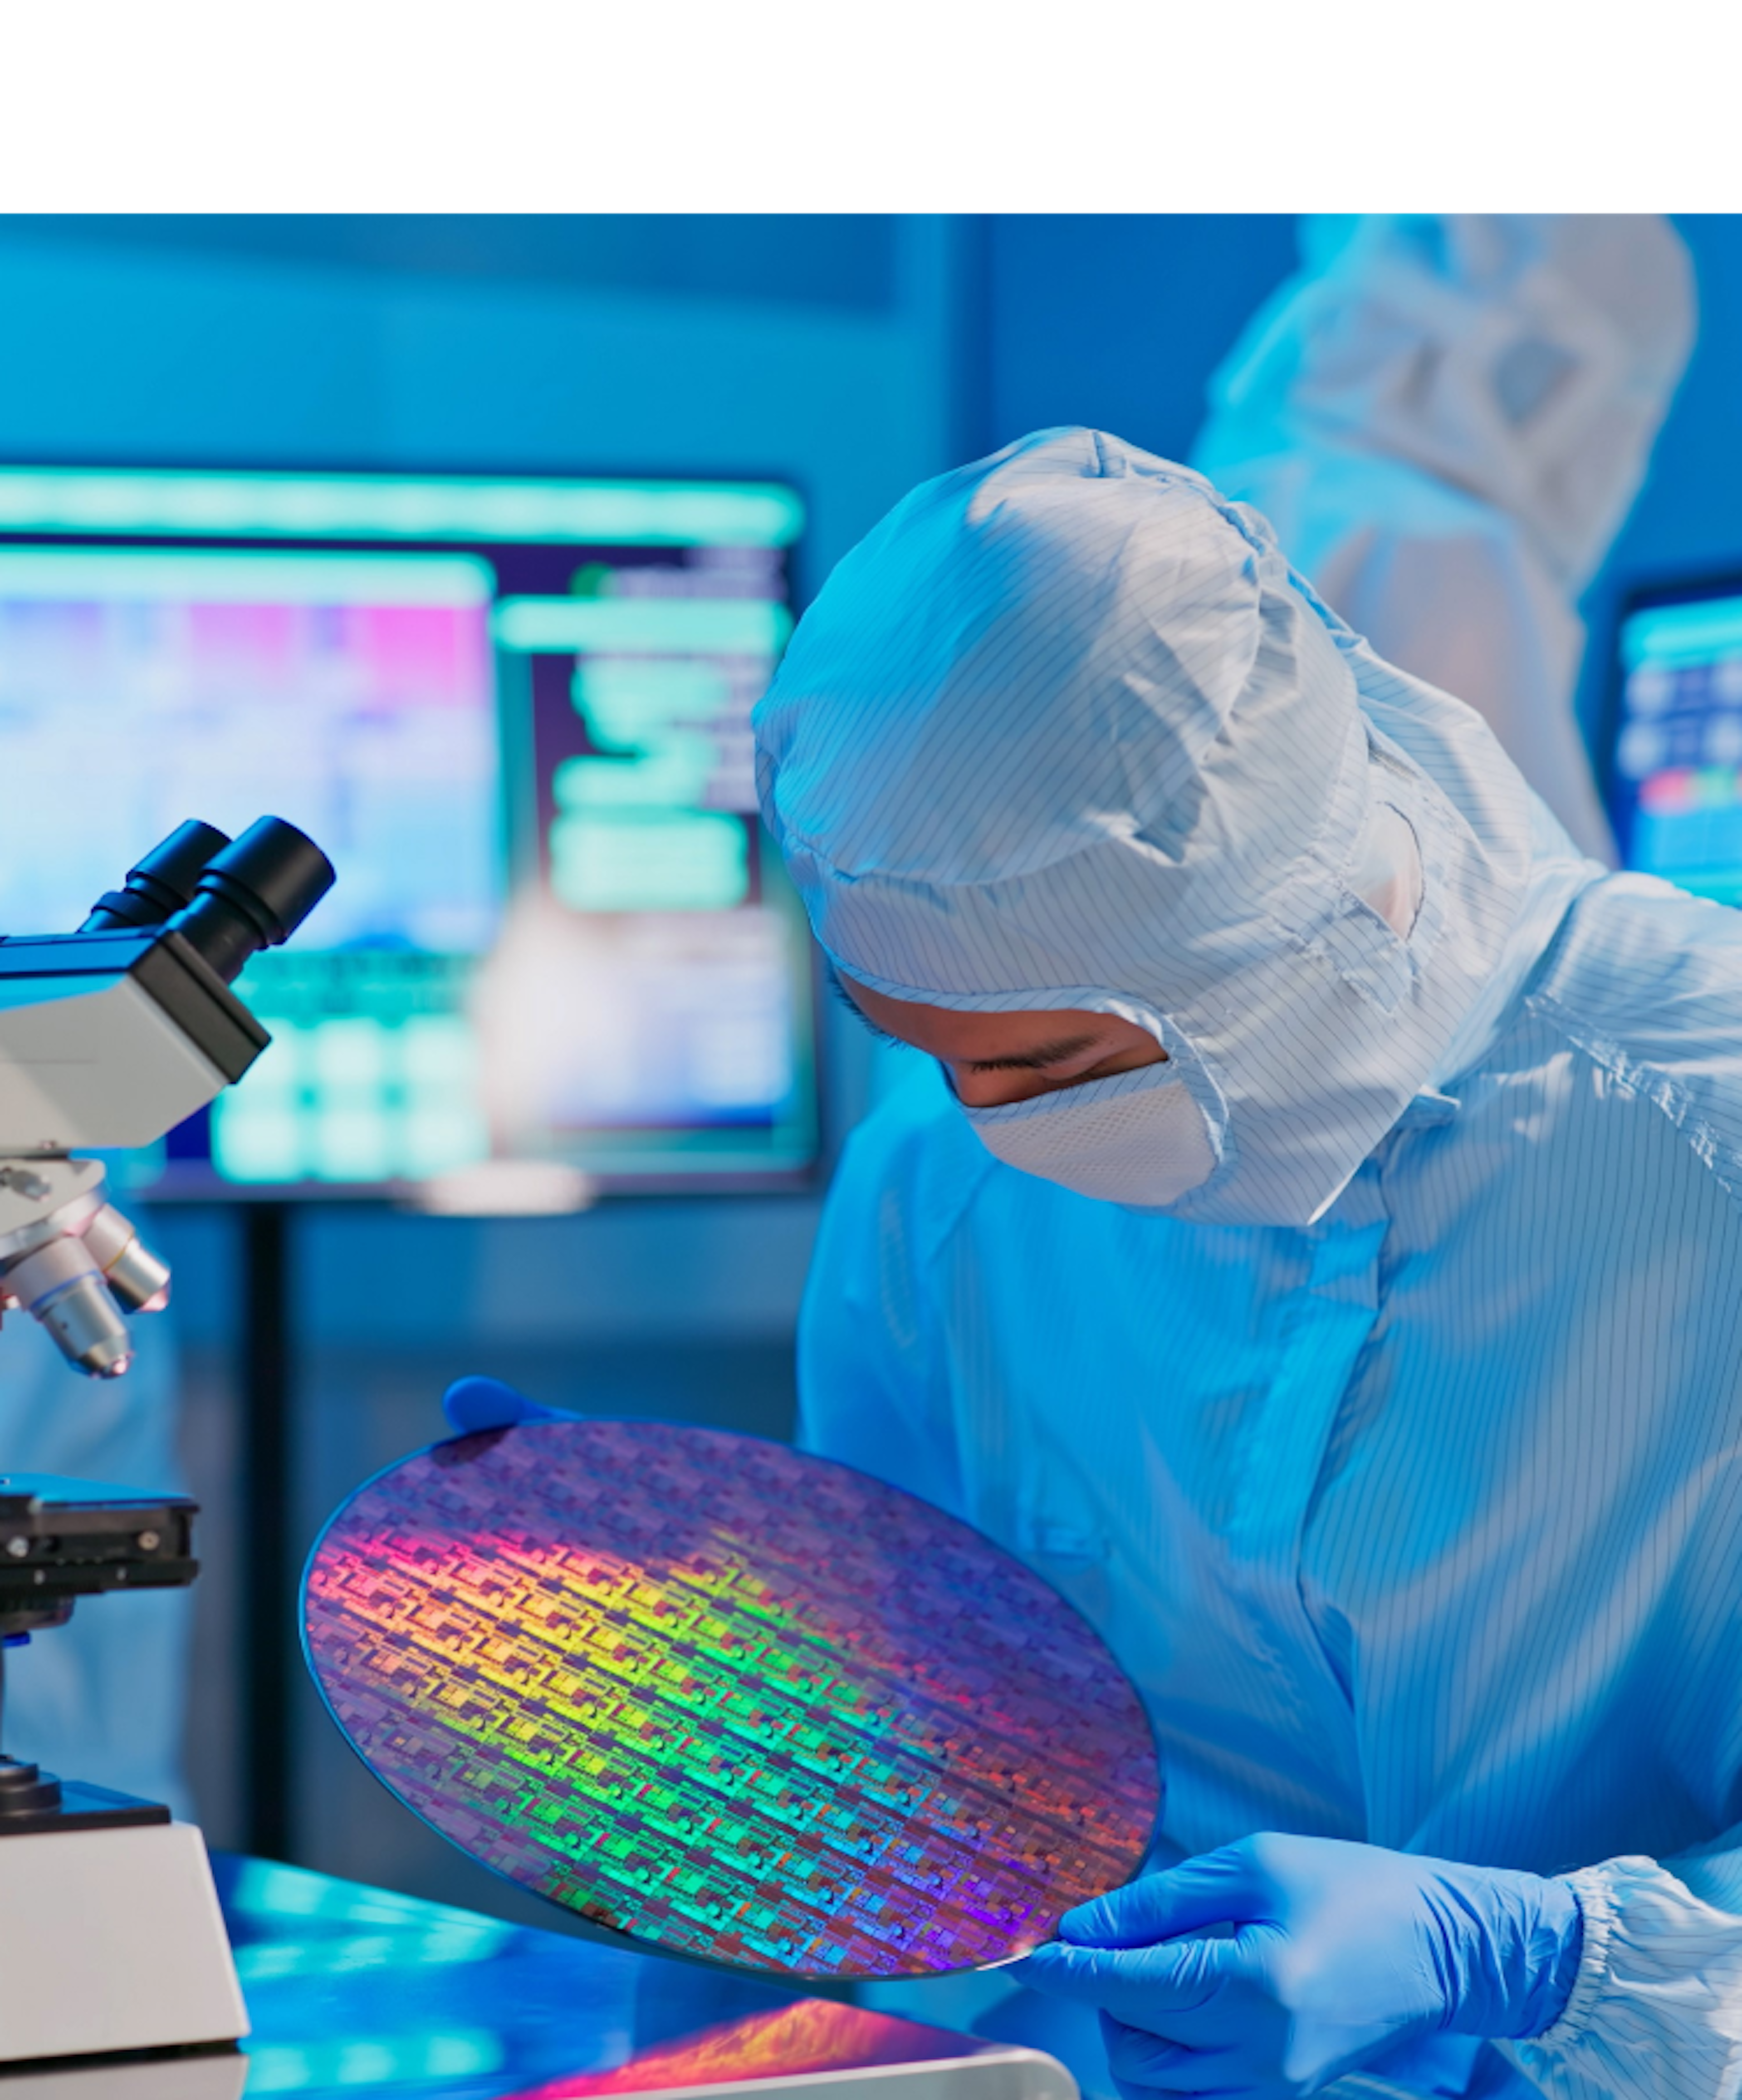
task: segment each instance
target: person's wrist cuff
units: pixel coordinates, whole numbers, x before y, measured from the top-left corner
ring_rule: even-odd
[[[1567,2006],[1579,1974],[1583,1952],[1584,1912],[1573,1880],[1563,1876],[1539,1881],[1535,1916],[1526,1923],[1525,1988],[1510,2009],[1511,2018],[1494,2038],[1519,2040],[1533,2039],[1556,2023]]]

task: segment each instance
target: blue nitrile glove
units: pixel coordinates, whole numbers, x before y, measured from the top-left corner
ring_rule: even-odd
[[[1310,2094],[1344,2072],[1438,2032],[1515,2039],[1540,2034],[1560,2015],[1578,1970],[1583,1919],[1568,1881],[1426,1859],[1357,1843],[1265,1833],[1188,1861],[1066,1913],[1056,1942],[1040,1948],[1012,1973],[1034,1987],[1090,2002],[1102,2010],[1112,2074],[1126,2100],[1153,2092],[1275,2096]]]
[[[449,1386],[443,1396],[442,1405],[449,1423],[457,1434],[470,1434],[536,1420],[576,1420],[584,1418],[572,1411],[552,1409],[531,1400],[501,1381],[485,1376],[474,1375],[460,1379]]]

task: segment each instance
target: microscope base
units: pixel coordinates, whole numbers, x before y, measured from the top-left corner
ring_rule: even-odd
[[[249,2033],[249,2025],[201,1834],[193,1825],[171,1822],[128,1827],[61,1829],[0,1837],[0,1917],[7,1920],[7,1952],[0,1968],[0,2063],[233,2041]]]

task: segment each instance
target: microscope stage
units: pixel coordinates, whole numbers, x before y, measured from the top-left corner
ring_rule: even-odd
[[[0,1473],[0,1632],[14,1633],[60,1623],[76,1598],[115,1590],[183,1586],[193,1581],[199,1565],[192,1555],[191,1522],[199,1506],[189,1499],[46,1475]]]

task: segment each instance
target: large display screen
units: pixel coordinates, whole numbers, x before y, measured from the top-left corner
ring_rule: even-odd
[[[801,1174],[816,1152],[813,982],[803,920],[756,824],[748,715],[785,642],[800,501],[783,484],[0,467],[0,768],[12,792],[0,879],[0,932],[38,933],[74,927],[137,856],[187,816],[238,832],[262,812],[288,818],[320,841],[339,881],[291,946],[258,958],[237,986],[275,1038],[246,1079],[170,1139],[157,1167],[158,1193],[359,1189],[419,1184],[509,1159],[562,1162],[601,1185],[691,1185]]]
[[[1619,695],[1607,754],[1611,810],[1625,866],[1662,877],[1696,894],[1732,904],[1742,903],[1742,578],[1643,592],[1629,602],[1621,624]]]

